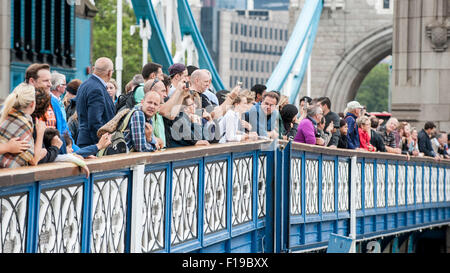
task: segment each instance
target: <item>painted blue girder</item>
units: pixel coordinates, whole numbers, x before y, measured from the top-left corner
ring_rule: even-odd
[[[196,24],[190,8],[189,4],[187,0],[178,0],[178,13],[180,26],[180,30],[182,35],[191,35],[193,41],[198,51],[199,63],[200,68],[206,69],[210,71],[212,75],[212,83],[214,87],[217,91],[225,89],[222,81],[220,77],[210,56],[202,36]]]
[[[131,0],[133,6],[137,21],[139,24],[139,19],[143,19],[144,23],[147,18],[150,23],[152,36],[149,41],[149,46],[148,48],[153,62],[161,64],[163,67],[163,71],[167,74],[167,69],[173,64],[173,60],[169,49],[166,42],[155,12],[151,2],[151,0]]]
[[[212,76],[212,84],[216,90],[221,90],[225,88],[216,69],[213,61],[208,51],[202,36],[196,24],[187,0],[178,0],[178,14],[179,18],[181,35],[190,35],[197,49],[199,60],[199,67],[210,71]],[[136,15],[137,21],[142,18],[143,20],[148,19],[151,25],[152,35],[149,44],[149,51],[153,61],[162,65],[165,72],[167,72],[168,67],[173,64],[173,60],[157,18],[156,14],[152,5],[151,0],[131,0]]]
[[[309,57],[311,53],[319,22],[323,6],[323,0],[307,0],[303,8],[285,49],[279,61],[267,83],[268,90],[281,90],[294,66],[306,41],[307,41],[306,48],[299,72],[294,77],[291,89],[289,92],[290,103],[294,102],[298,94],[306,69]]]

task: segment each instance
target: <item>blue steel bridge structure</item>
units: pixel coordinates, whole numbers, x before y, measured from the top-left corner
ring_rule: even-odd
[[[450,160],[437,161],[424,157],[415,157],[408,160],[405,156],[382,153],[370,153],[313,146],[285,141],[260,141],[254,142],[218,144],[207,147],[186,147],[151,153],[134,153],[103,157],[86,161],[92,173],[87,177],[70,163],[54,163],[22,168],[0,170],[0,253],[16,252],[39,253],[169,252],[216,253],[262,253],[325,251],[335,236],[345,237],[353,243],[352,252],[368,252],[367,244],[375,242],[383,252],[415,252],[430,230],[445,232],[450,223]],[[321,0],[307,0],[286,48],[267,85],[271,90],[282,90],[294,102],[302,82],[323,5]],[[153,32],[148,47],[153,60],[166,68],[174,63],[150,0],[131,0],[137,19],[149,20]],[[198,51],[199,66],[211,71],[215,90],[223,89],[223,85],[206,48],[186,0],[178,0],[178,15],[182,35],[190,35]],[[29,32],[12,30],[13,61],[11,72],[11,86],[20,79],[23,68],[20,61],[33,51],[16,38]],[[65,64],[67,73],[78,73],[74,49],[69,46],[53,60],[43,52],[35,53],[36,60]],[[65,10],[69,24],[75,20],[72,6]],[[69,31],[66,41],[74,41],[76,35]]]

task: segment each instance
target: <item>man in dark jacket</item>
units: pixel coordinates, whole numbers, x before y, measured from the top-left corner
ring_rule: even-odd
[[[111,78],[113,71],[113,63],[109,58],[101,57],[95,63],[94,72],[79,88],[77,94],[77,101],[76,106],[79,123],[79,129],[77,142],[78,146],[83,147],[95,144],[99,141],[97,134],[97,130],[114,117],[115,113],[114,105],[106,89],[106,84]]]
[[[426,122],[423,129],[419,132],[418,137],[418,141],[419,151],[423,153],[424,153],[425,156],[435,157],[433,158],[438,159],[440,158],[438,154],[434,152],[431,142],[430,137],[434,132],[436,128],[436,126],[433,122],[429,121],[427,122]]]
[[[363,107],[356,101],[352,101],[347,104],[347,113],[345,117],[348,126],[347,137],[347,143],[348,149],[358,149],[360,148],[360,144],[358,128],[356,121],[356,120],[359,116]]]
[[[338,144],[340,135],[340,118],[336,113],[331,111],[331,102],[329,98],[327,97],[323,97],[319,98],[319,104],[323,111],[324,116],[326,121],[325,126],[326,129],[332,121],[333,123],[333,129],[332,133],[331,138],[328,144],[328,147],[331,147],[336,148]]]
[[[376,151],[383,152],[387,152],[385,146],[383,139],[376,131],[377,128],[379,123],[379,119],[375,117],[371,117],[373,118],[370,118],[371,124],[371,133],[370,144],[372,144],[376,149]]]

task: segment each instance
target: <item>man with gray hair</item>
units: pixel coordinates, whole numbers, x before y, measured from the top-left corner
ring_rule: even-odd
[[[379,134],[382,138],[385,145],[386,151],[389,153],[400,154],[402,153],[401,148],[396,147],[396,144],[394,132],[397,129],[398,125],[398,121],[396,118],[392,117],[387,121],[385,126],[381,126],[377,129]]]
[[[76,107],[79,120],[79,132],[77,140],[77,144],[81,147],[92,145],[98,143],[99,140],[97,134],[98,129],[101,127],[114,117],[115,113],[115,108],[113,102],[106,89],[107,83],[111,79],[114,69],[113,62],[108,58],[102,57],[96,60],[93,74],[84,82],[80,86],[77,93],[77,102]]]
[[[356,121],[356,119],[360,116],[361,112],[361,109],[363,109],[363,105],[362,107],[359,102],[355,101],[352,101],[347,104],[345,120],[346,120],[348,127],[347,133],[348,145],[348,149],[359,149],[360,147],[360,142],[358,128]]]
[[[51,83],[52,85],[50,89],[52,95],[58,99],[58,101],[64,120],[68,121],[67,120],[65,108],[62,102],[62,98],[60,97],[64,94],[66,87],[66,76],[56,71],[53,71],[51,75]]]

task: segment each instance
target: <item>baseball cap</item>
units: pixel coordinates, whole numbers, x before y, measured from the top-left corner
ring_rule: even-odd
[[[179,73],[181,73],[186,69],[185,65],[184,65],[180,63],[176,63],[172,65],[168,68],[168,71],[171,77]]]
[[[357,101],[352,101],[347,104],[347,108],[350,112],[350,110],[361,108],[359,109],[365,108]]]

